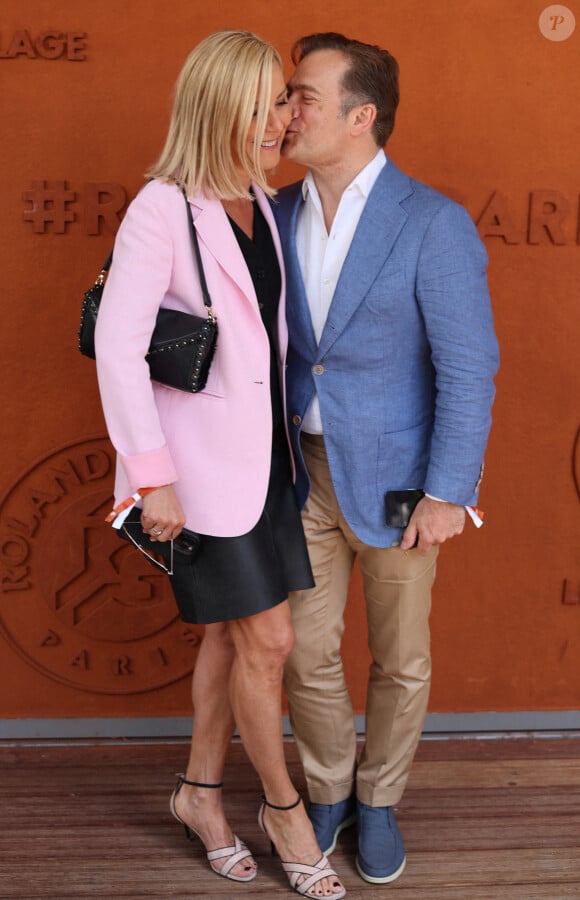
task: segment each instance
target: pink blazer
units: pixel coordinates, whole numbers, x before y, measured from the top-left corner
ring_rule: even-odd
[[[252,281],[238,244],[221,203],[201,197],[189,197],[212,304],[218,320],[218,344],[205,391],[192,395],[151,382],[145,357],[160,305],[204,315],[205,310],[196,271],[184,200],[179,188],[152,180],[129,206],[116,238],[113,263],[105,286],[95,337],[98,376],[102,402],[110,438],[117,451],[115,493],[116,503],[140,488],[174,483],[189,529],[218,536],[243,535],[255,525],[263,509],[269,477],[272,431],[269,366],[269,342],[262,322]],[[261,189],[253,185],[257,201],[271,229],[282,273],[282,288],[278,318],[280,384],[283,380],[287,342],[284,297],[284,273],[280,242],[269,204]]]

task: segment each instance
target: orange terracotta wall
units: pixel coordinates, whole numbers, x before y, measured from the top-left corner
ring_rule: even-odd
[[[0,717],[121,716],[188,715],[188,676],[201,630],[180,625],[167,590],[101,525],[111,494],[112,458],[98,402],[94,366],[75,349],[81,297],[106,257],[125,202],[136,192],[165,135],[173,83],[188,51],[203,35],[222,27],[249,27],[275,43],[288,61],[291,42],[302,33],[334,29],[388,47],[401,62],[402,103],[389,152],[401,168],[463,202],[478,224],[490,255],[490,281],[503,358],[481,502],[487,521],[481,533],[472,528],[442,552],[433,605],[434,684],[430,711],[555,710],[577,706],[580,657],[580,491],[579,264],[580,4],[570,1],[579,28],[563,41],[563,23],[546,15],[543,35],[538,24],[546,3],[529,0],[368,0],[322,4],[220,0],[219,5],[178,0],[170,5],[144,0],[62,3],[46,0],[5,0],[0,13],[0,225],[2,337],[2,468],[0,474]],[[344,651],[357,710],[363,710],[368,661],[359,580],[354,574]],[[300,177],[300,169],[282,166],[277,183]]]

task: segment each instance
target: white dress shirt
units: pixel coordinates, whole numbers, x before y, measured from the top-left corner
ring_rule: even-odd
[[[297,251],[316,340],[320,341],[340,274],[368,196],[387,160],[383,151],[379,150],[376,155],[348,186],[343,193],[329,234],[325,225],[321,201],[313,178],[310,171],[304,180],[302,188],[304,201],[298,216],[296,238]],[[318,399],[316,393],[303,421],[303,431],[319,435],[323,432]]]

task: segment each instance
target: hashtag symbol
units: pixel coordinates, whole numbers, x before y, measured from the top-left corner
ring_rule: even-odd
[[[67,184],[63,181],[48,182],[43,180],[32,183],[32,190],[23,193],[23,198],[26,202],[31,204],[31,208],[24,210],[24,220],[32,223],[34,233],[46,233],[48,226],[52,224],[54,233],[63,234],[66,230],[66,224],[75,220],[75,213],[66,206],[76,199],[76,192],[67,189]]]

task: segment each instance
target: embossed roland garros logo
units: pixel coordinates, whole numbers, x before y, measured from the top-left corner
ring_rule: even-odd
[[[120,540],[103,519],[112,506],[111,490],[114,454],[106,438],[96,438],[65,446],[36,464],[14,485],[0,503],[0,630],[18,653],[47,676],[73,686],[98,693],[123,694],[149,691],[175,681],[191,673],[202,630],[180,622],[167,577],[150,566],[130,545]]]

